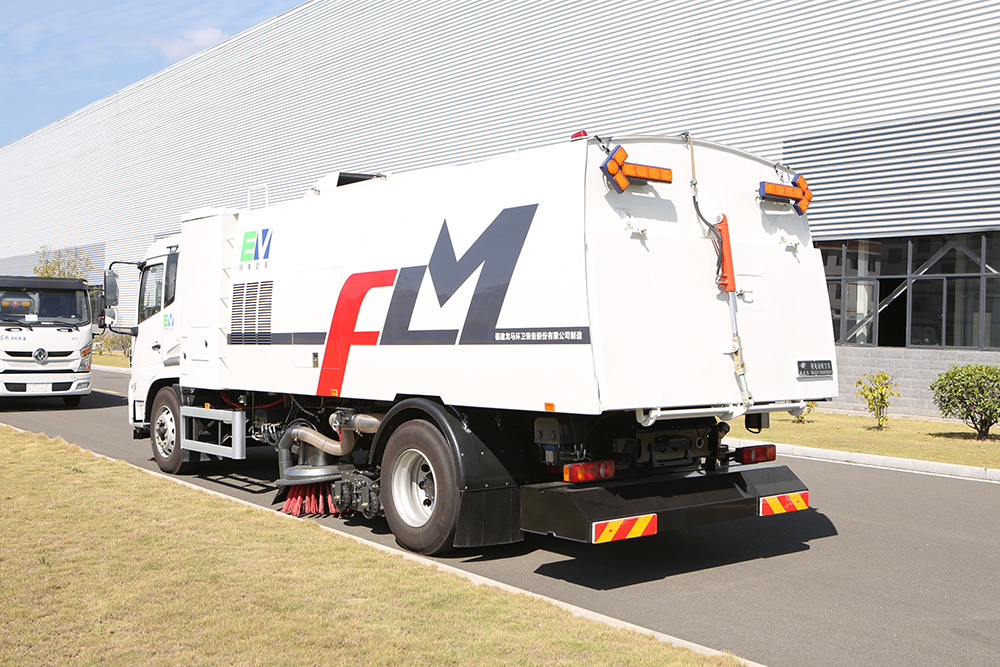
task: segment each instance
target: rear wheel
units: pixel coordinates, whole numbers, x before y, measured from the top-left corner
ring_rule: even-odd
[[[193,463],[184,462],[182,450],[180,444],[180,413],[178,399],[174,390],[168,386],[159,390],[154,399],[150,427],[150,432],[153,455],[157,464],[162,471],[172,474],[187,472],[193,467]]]
[[[458,517],[459,499],[454,458],[450,444],[436,427],[424,420],[414,420],[401,425],[389,439],[384,453],[381,480],[381,497],[387,521],[397,541],[405,548],[426,555],[444,552],[452,547]]]

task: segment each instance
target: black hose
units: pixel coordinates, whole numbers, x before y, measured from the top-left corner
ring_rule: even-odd
[[[713,237],[713,245],[716,251],[717,257],[717,277],[722,275],[722,266],[723,262],[722,247],[722,237],[717,227],[709,222],[704,216],[700,210],[697,196],[693,194],[692,198],[696,213],[699,219],[710,231]]]

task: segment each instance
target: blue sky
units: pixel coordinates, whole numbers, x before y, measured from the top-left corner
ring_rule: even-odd
[[[10,143],[193,54],[303,3],[306,0],[3,0],[0,24],[0,147]]]

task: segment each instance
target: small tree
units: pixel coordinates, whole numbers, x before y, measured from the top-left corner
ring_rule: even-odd
[[[116,334],[106,330],[102,335],[94,338],[94,345],[95,351],[99,354],[111,353],[117,351],[127,355],[132,342],[132,337],[124,334]]]
[[[793,416],[793,423],[801,424],[807,422],[807,416],[813,412],[817,405],[817,401],[806,401],[806,408],[800,413]]]
[[[930,386],[934,403],[945,417],[957,418],[977,432],[976,440],[988,439],[990,427],[1000,420],[1000,368],[981,364],[969,364],[964,366],[955,366],[941,374]]]
[[[878,430],[882,430],[884,423],[888,420],[887,411],[890,406],[890,396],[899,396],[894,380],[884,371],[879,371],[875,373],[868,373],[858,378],[856,382],[856,387],[860,387],[857,391],[857,396],[862,398],[868,411],[876,420]]]
[[[85,278],[90,274],[92,266],[90,258],[82,254],[79,249],[66,249],[55,251],[50,251],[47,245],[42,245],[37,252],[39,259],[33,270],[36,277]]]

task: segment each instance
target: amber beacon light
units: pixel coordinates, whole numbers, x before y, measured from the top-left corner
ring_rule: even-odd
[[[601,170],[618,193],[622,193],[629,185],[632,179],[646,181],[654,181],[668,183],[672,183],[672,169],[636,164],[627,162],[628,155],[621,145],[617,145],[610,151],[609,156],[601,165]]]
[[[766,182],[760,182],[759,196],[766,200],[793,203],[793,207],[797,214],[804,215],[813,198],[813,194],[808,185],[803,175],[797,173],[790,184],[782,184]]]

